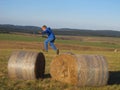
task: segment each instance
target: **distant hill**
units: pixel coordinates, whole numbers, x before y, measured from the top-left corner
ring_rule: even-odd
[[[13,32],[17,32],[30,33],[35,33],[39,31],[40,29],[40,27],[32,26],[25,26],[11,25],[0,25],[0,32],[6,33]]]
[[[120,37],[120,31],[106,30],[92,30],[78,29],[63,29],[65,30],[61,29],[55,29],[56,33],[56,34],[60,35],[58,34],[62,35],[66,34],[64,35],[73,35],[80,36],[78,35],[83,36],[98,36],[111,37]]]
[[[98,36],[113,37],[120,37],[120,31],[106,30],[93,30],[79,29],[72,29],[66,28],[62,28],[60,29],[53,29],[54,33],[58,35],[66,35],[81,36]],[[14,25],[10,25],[6,24],[8,25],[4,24],[6,25],[0,25],[0,33],[5,33],[16,32],[25,33],[38,34],[38,31],[40,31],[40,27],[34,26],[22,26]]]

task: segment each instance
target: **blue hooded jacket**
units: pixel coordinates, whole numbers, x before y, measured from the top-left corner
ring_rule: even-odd
[[[52,28],[47,28],[46,30],[41,33],[43,34],[47,34],[48,36],[48,38],[52,38],[55,39],[55,36],[51,29]]]

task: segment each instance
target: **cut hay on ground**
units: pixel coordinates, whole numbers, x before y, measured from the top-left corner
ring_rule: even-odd
[[[44,73],[45,69],[45,58],[43,54],[43,53],[32,52],[24,51],[15,51],[17,52],[13,52],[9,59],[8,64],[8,74],[11,79],[19,79],[30,80],[34,79],[43,78]]]
[[[71,53],[63,53],[65,54],[60,54],[60,55],[55,57],[52,62],[50,68],[50,73],[53,79],[56,80],[63,82],[72,84],[80,86],[102,86],[107,84],[108,78],[108,68],[107,63],[104,57],[99,55],[75,55]]]

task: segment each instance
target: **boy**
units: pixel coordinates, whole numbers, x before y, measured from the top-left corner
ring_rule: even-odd
[[[45,34],[49,35],[48,36],[48,37],[44,42],[44,51],[47,52],[48,52],[48,43],[50,43],[51,48],[56,51],[57,56],[59,53],[59,48],[58,50],[54,44],[56,38],[54,34],[50,28],[45,25],[41,27],[42,31],[42,35]]]

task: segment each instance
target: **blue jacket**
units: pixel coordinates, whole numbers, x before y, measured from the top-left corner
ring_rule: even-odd
[[[46,30],[41,33],[43,34],[47,34],[48,36],[48,38],[52,38],[55,39],[55,36],[51,29],[52,28],[47,28]]]

